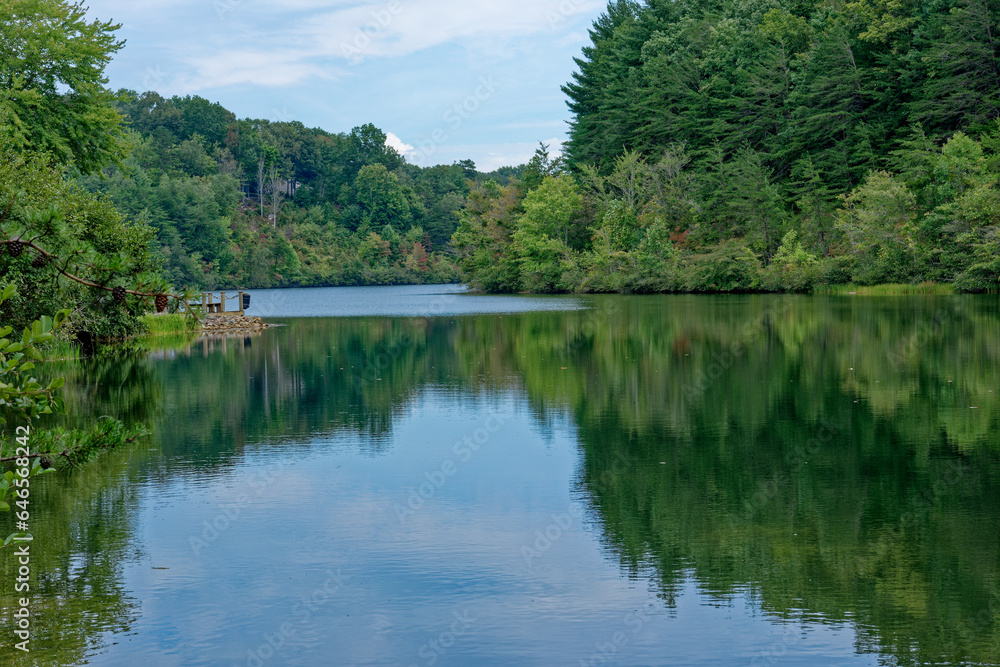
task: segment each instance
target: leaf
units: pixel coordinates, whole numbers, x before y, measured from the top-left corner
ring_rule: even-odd
[[[65,377],[58,377],[53,379],[50,383],[47,388],[49,390],[55,390],[61,388],[65,383]]]
[[[10,298],[16,291],[16,284],[8,284],[4,289],[2,295],[0,295],[0,303]]]
[[[0,511],[9,511],[10,509],[10,505],[5,501],[0,501]]]
[[[5,547],[9,545],[14,539],[19,538],[29,538],[32,536],[27,533],[13,533],[7,537],[4,541],[3,546]]]

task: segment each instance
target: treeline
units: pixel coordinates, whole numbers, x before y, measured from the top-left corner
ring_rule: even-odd
[[[470,280],[488,290],[575,291],[699,291],[808,290],[821,283],[950,282],[969,292],[1000,288],[1000,128],[1000,67],[995,36],[1000,8],[995,0],[946,0],[920,4],[880,0],[814,4],[787,0],[650,0],[644,3],[615,1],[595,24],[573,80],[563,88],[574,116],[564,164],[547,165],[552,181],[514,188],[483,186],[473,192],[456,241]]]
[[[369,124],[339,135],[293,122],[242,119],[218,104],[198,97],[165,98],[154,92],[122,91],[117,92],[117,107],[126,124],[132,154],[120,165],[77,179],[87,190],[104,193],[124,215],[157,229],[154,245],[166,277],[177,285],[202,288],[304,286],[450,282],[459,278],[448,247],[472,180],[480,176],[471,160],[427,168],[410,165],[386,143],[386,134]],[[518,172],[514,168],[491,175],[502,180]]]

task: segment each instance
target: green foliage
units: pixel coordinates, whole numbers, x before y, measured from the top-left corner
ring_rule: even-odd
[[[702,254],[693,254],[685,257],[682,265],[681,285],[684,291],[693,292],[746,292],[758,289],[761,272],[761,261],[745,243],[738,241],[730,241],[720,244],[709,252]]]
[[[158,272],[159,264],[149,248],[155,232],[143,222],[129,223],[104,199],[83,191],[64,178],[62,169],[50,166],[46,156],[0,148],[0,244],[5,248],[19,248],[19,254],[9,250],[0,257],[0,273],[6,281],[18,285],[18,294],[0,306],[0,317],[13,326],[24,327],[48,312],[62,308],[71,308],[72,329],[107,338],[117,338],[133,334],[140,328],[136,319],[146,308],[151,295],[171,291]],[[132,293],[123,304],[113,298],[111,290],[117,286]]]
[[[104,69],[125,41],[116,40],[114,33],[120,26],[108,21],[86,21],[84,4],[59,0],[6,0],[0,4],[0,103],[0,136],[17,149],[46,153],[64,165],[72,165],[84,172],[94,172],[109,164],[119,164],[126,154],[121,115],[111,106],[115,96],[105,87]]]
[[[60,464],[60,467],[76,467],[95,457],[102,451],[116,448],[149,434],[148,429],[141,424],[125,425],[122,421],[106,416],[99,418],[86,429],[69,429],[59,426],[37,431],[32,437],[32,450],[36,456]]]
[[[779,0],[759,6],[736,1],[612,2],[593,27],[572,82],[563,87],[574,115],[567,150],[567,165],[580,178],[586,198],[581,210],[592,209],[605,224],[594,238],[590,265],[600,276],[586,280],[590,287],[623,289],[627,278],[609,280],[607,271],[632,271],[620,252],[628,253],[653,218],[664,218],[679,252],[714,257],[715,248],[743,243],[768,267],[759,284],[765,288],[804,290],[818,281],[853,280],[861,283],[951,281],[969,269],[974,258],[987,278],[991,259],[987,231],[999,223],[1000,97],[997,93],[1000,54],[994,46],[1000,12],[994,0],[917,4],[887,0],[863,0],[831,5]],[[795,231],[799,249],[776,254],[789,231]],[[986,284],[968,273],[968,286]]]
[[[198,97],[165,98],[153,92],[120,91],[118,106],[129,122],[132,153],[121,168],[107,170],[99,176],[78,176],[77,182],[91,192],[104,193],[127,218],[147,224],[158,232],[151,251],[162,263],[164,276],[172,283],[198,289],[441,282],[459,279],[448,246],[469,189],[469,177],[478,177],[471,161],[426,169],[405,164],[401,156],[385,144],[386,135],[370,124],[355,128],[348,134],[333,134],[297,123],[237,118],[231,111]],[[388,256],[370,253],[368,235],[374,231],[384,238],[388,226],[401,238],[417,234],[405,246],[394,243]]]
[[[638,242],[640,235],[639,222],[634,210],[624,202],[620,200],[614,200],[609,204],[602,217],[601,229],[607,236],[608,243],[613,250],[621,252],[628,252],[634,249]]]
[[[1000,292],[1000,228],[994,226],[974,236],[971,244],[974,250],[973,264],[957,277],[955,285],[959,290],[969,292]]]
[[[459,225],[452,238],[452,242],[458,251],[458,261],[466,280],[471,286],[490,292],[516,292],[521,290],[521,272],[516,251],[513,246],[513,237],[517,224],[517,212],[520,204],[517,182],[502,188],[494,180],[481,184],[476,184],[470,193],[466,207],[459,215]]]
[[[388,225],[404,230],[408,228],[412,219],[409,203],[396,175],[389,172],[383,164],[376,163],[367,165],[361,168],[354,182],[349,201],[357,206],[361,214],[360,226],[380,229]]]
[[[140,318],[147,334],[151,336],[186,334],[194,333],[198,329],[199,321],[193,314],[173,313],[148,314]]]
[[[914,244],[915,197],[905,184],[888,173],[880,171],[872,173],[860,187],[844,198],[843,208],[838,211],[836,227],[846,236],[850,254],[855,258],[858,269],[852,279],[861,284],[872,284],[890,282],[905,282],[915,268],[913,260]]]
[[[819,278],[819,262],[816,256],[805,249],[796,232],[790,230],[783,239],[781,245],[770,263],[763,271],[761,283],[761,287],[769,291],[784,291],[803,292],[811,290]]]
[[[54,318],[45,316],[31,323],[19,338],[9,338],[14,328],[6,323],[0,330],[0,424],[29,422],[40,415],[62,410],[62,400],[53,392],[63,385],[63,380],[57,378],[44,387],[31,372],[35,369],[35,363],[44,359],[38,345],[53,340],[53,330],[65,321],[69,311],[61,309]],[[0,294],[0,306],[10,300],[17,292],[15,285],[8,283]]]
[[[532,236],[547,236],[561,241],[567,246],[572,238],[576,236],[574,227],[579,227],[580,210],[583,200],[573,179],[566,176],[546,176],[536,189],[529,191],[522,204],[523,212],[518,221],[518,230]]]
[[[72,464],[87,460],[98,448],[110,448],[134,439],[146,431],[141,427],[127,428],[117,420],[106,418],[99,429],[96,425],[90,432],[67,430],[51,431],[40,437],[31,431],[32,423],[41,416],[64,412],[63,398],[56,393],[65,383],[64,377],[56,377],[45,383],[36,377],[36,362],[45,362],[43,347],[54,340],[54,331],[66,321],[69,310],[60,310],[53,318],[43,316],[26,327],[20,337],[10,337],[14,329],[3,320],[0,324],[0,424],[10,424],[15,427],[11,445],[6,438],[0,444],[0,462],[10,462],[16,466],[15,470],[6,470],[0,477],[0,511],[10,511],[14,504],[23,511],[27,505],[24,501],[32,478],[53,470],[50,457],[58,456]],[[0,307],[16,295],[16,285],[8,284],[0,292]],[[17,537],[26,537],[26,533],[16,533],[7,537],[1,546],[7,546]],[[59,443],[59,448],[53,448],[52,443]]]

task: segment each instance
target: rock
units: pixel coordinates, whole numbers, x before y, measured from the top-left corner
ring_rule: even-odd
[[[257,331],[270,327],[258,317],[246,316],[235,314],[224,313],[226,314],[212,314],[203,318],[201,322],[201,330],[205,332],[228,331]]]

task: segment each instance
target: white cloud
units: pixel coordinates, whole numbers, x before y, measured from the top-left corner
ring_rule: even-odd
[[[511,0],[502,2],[495,0],[472,2],[465,0],[398,0],[385,3],[369,3],[310,16],[293,29],[312,45],[316,52],[357,62],[368,58],[406,55],[425,49],[456,41],[479,40],[486,38],[523,36],[545,31],[561,30],[570,17],[602,9],[605,3],[592,0]],[[495,55],[502,56],[502,48]]]
[[[391,132],[387,132],[385,144],[386,145],[394,149],[402,155],[405,156],[414,150],[414,146],[404,143],[398,136]]]
[[[392,0],[353,2],[346,0],[292,0],[280,3],[265,3],[258,0],[215,0],[199,3],[192,0],[149,0],[139,3],[116,0],[90,0],[90,16],[122,21],[131,45],[142,44],[135,36],[152,33],[172,36],[162,49],[193,69],[176,80],[193,91],[243,84],[271,87],[290,85],[314,78],[327,79],[346,64],[356,64],[372,59],[404,56],[446,44],[461,44],[477,52],[477,57],[501,59],[512,55],[511,39],[545,33],[562,39],[573,16],[603,10],[603,0]]]

